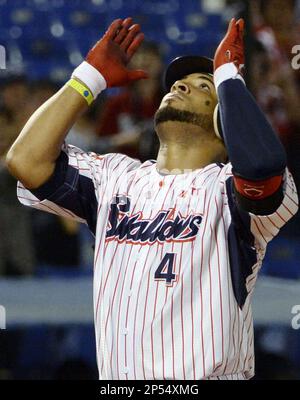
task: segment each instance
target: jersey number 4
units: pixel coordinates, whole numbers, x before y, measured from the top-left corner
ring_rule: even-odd
[[[155,280],[165,280],[165,281],[168,286],[172,286],[174,281],[176,280],[176,275],[173,270],[175,262],[175,258],[176,254],[174,253],[166,253],[166,254],[159,265],[156,271],[155,272]]]

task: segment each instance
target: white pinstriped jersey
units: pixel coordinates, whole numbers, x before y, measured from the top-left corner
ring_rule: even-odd
[[[253,326],[251,307],[251,297],[258,271],[261,266],[267,244],[297,211],[298,200],[294,183],[288,169],[285,174],[283,202],[276,212],[268,216],[259,216],[244,212],[237,208],[231,188],[232,178],[230,163],[224,166],[215,164],[180,175],[162,175],[157,171],[155,162],[148,161],[143,164],[122,154],[110,154],[103,156],[84,152],[72,146],[64,146],[64,152],[68,154],[68,166],[74,173],[66,185],[67,189],[60,188],[46,200],[40,200],[18,183],[18,197],[23,204],[76,219],[82,222],[91,221],[81,212],[76,214],[67,198],[71,190],[76,197],[80,191],[79,182],[84,178],[84,182],[91,182],[97,202],[95,214],[94,300],[94,314],[98,364],[100,379],[249,379],[254,373]]]

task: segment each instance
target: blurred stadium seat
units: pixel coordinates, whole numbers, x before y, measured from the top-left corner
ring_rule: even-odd
[[[157,1],[151,0],[140,1],[134,0],[74,0],[70,1],[62,0],[18,0],[14,1],[0,0],[0,40],[2,45],[6,46],[8,55],[8,67],[28,74],[30,79],[41,78],[51,76],[58,81],[64,81],[72,69],[81,62],[89,49],[99,38],[113,19],[131,15],[141,24],[147,39],[159,42],[165,51],[166,62],[178,55],[200,52],[211,56],[223,30],[223,20],[221,14],[205,14],[201,7],[201,1],[185,2],[184,4],[178,0]]]
[[[300,254],[300,244],[298,239],[294,239],[281,236],[279,236],[273,240],[269,243],[266,255],[261,272],[263,274],[276,277],[291,279],[300,279],[300,270],[299,266]]]
[[[79,359],[92,367],[96,368],[94,327],[91,323],[90,325],[73,325],[61,327],[62,326],[33,326],[22,331],[19,354],[16,359],[14,367],[15,371],[15,376],[18,377],[21,370],[23,379],[45,379],[54,374],[56,369],[62,364],[68,360]]]

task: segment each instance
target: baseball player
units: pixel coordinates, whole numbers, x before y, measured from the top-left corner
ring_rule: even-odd
[[[8,154],[7,167],[18,180],[18,197],[23,204],[71,218],[87,224],[95,237],[94,278],[94,316],[99,374],[101,379],[126,379],[143,380],[166,379],[250,379],[254,374],[253,324],[251,308],[251,297],[267,244],[298,210],[298,199],[293,179],[287,168],[284,149],[246,87],[240,70],[244,63],[243,20],[231,20],[227,33],[217,50],[213,61],[201,56],[186,56],[175,59],[167,68],[165,82],[169,92],[163,99],[155,117],[155,126],[160,142],[157,161],[140,162],[121,154],[97,155],[63,143],[67,133],[79,116],[102,90],[148,77],[144,71],[130,70],[126,66],[144,38],[139,26],[128,18],[115,20],[88,54],[86,60],[76,68],[70,81],[57,93],[32,115]]]

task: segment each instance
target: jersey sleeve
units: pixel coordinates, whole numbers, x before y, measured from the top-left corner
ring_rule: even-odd
[[[297,213],[299,205],[298,201],[298,197],[296,187],[292,176],[287,167],[284,175],[283,188],[283,199],[280,205],[275,212],[269,215],[262,215],[262,216],[250,213],[249,213],[251,220],[251,231],[255,237],[261,245],[263,247],[276,236],[281,228]]]
[[[295,184],[292,176],[288,168],[286,168],[283,176],[283,198],[278,208],[272,213],[268,215],[259,215],[247,212],[240,207],[235,197],[233,178],[231,171],[231,165],[229,164],[224,167],[224,182],[230,210],[233,220],[241,226],[242,224],[245,230],[249,230],[252,235],[254,236],[257,248],[265,248],[268,242],[272,240],[277,235],[279,231],[298,211],[298,196]]]
[[[19,200],[23,205],[65,217],[87,224],[94,234],[96,229],[97,212],[98,204],[103,201],[108,183],[113,184],[114,179],[118,178],[118,171],[121,167],[123,171],[130,165],[135,165],[137,162],[122,154],[111,154],[101,155],[91,152],[85,152],[75,146],[64,144],[56,165],[54,173],[47,182],[37,189],[31,190],[26,189],[22,183],[18,181],[17,188],[17,195]]]

